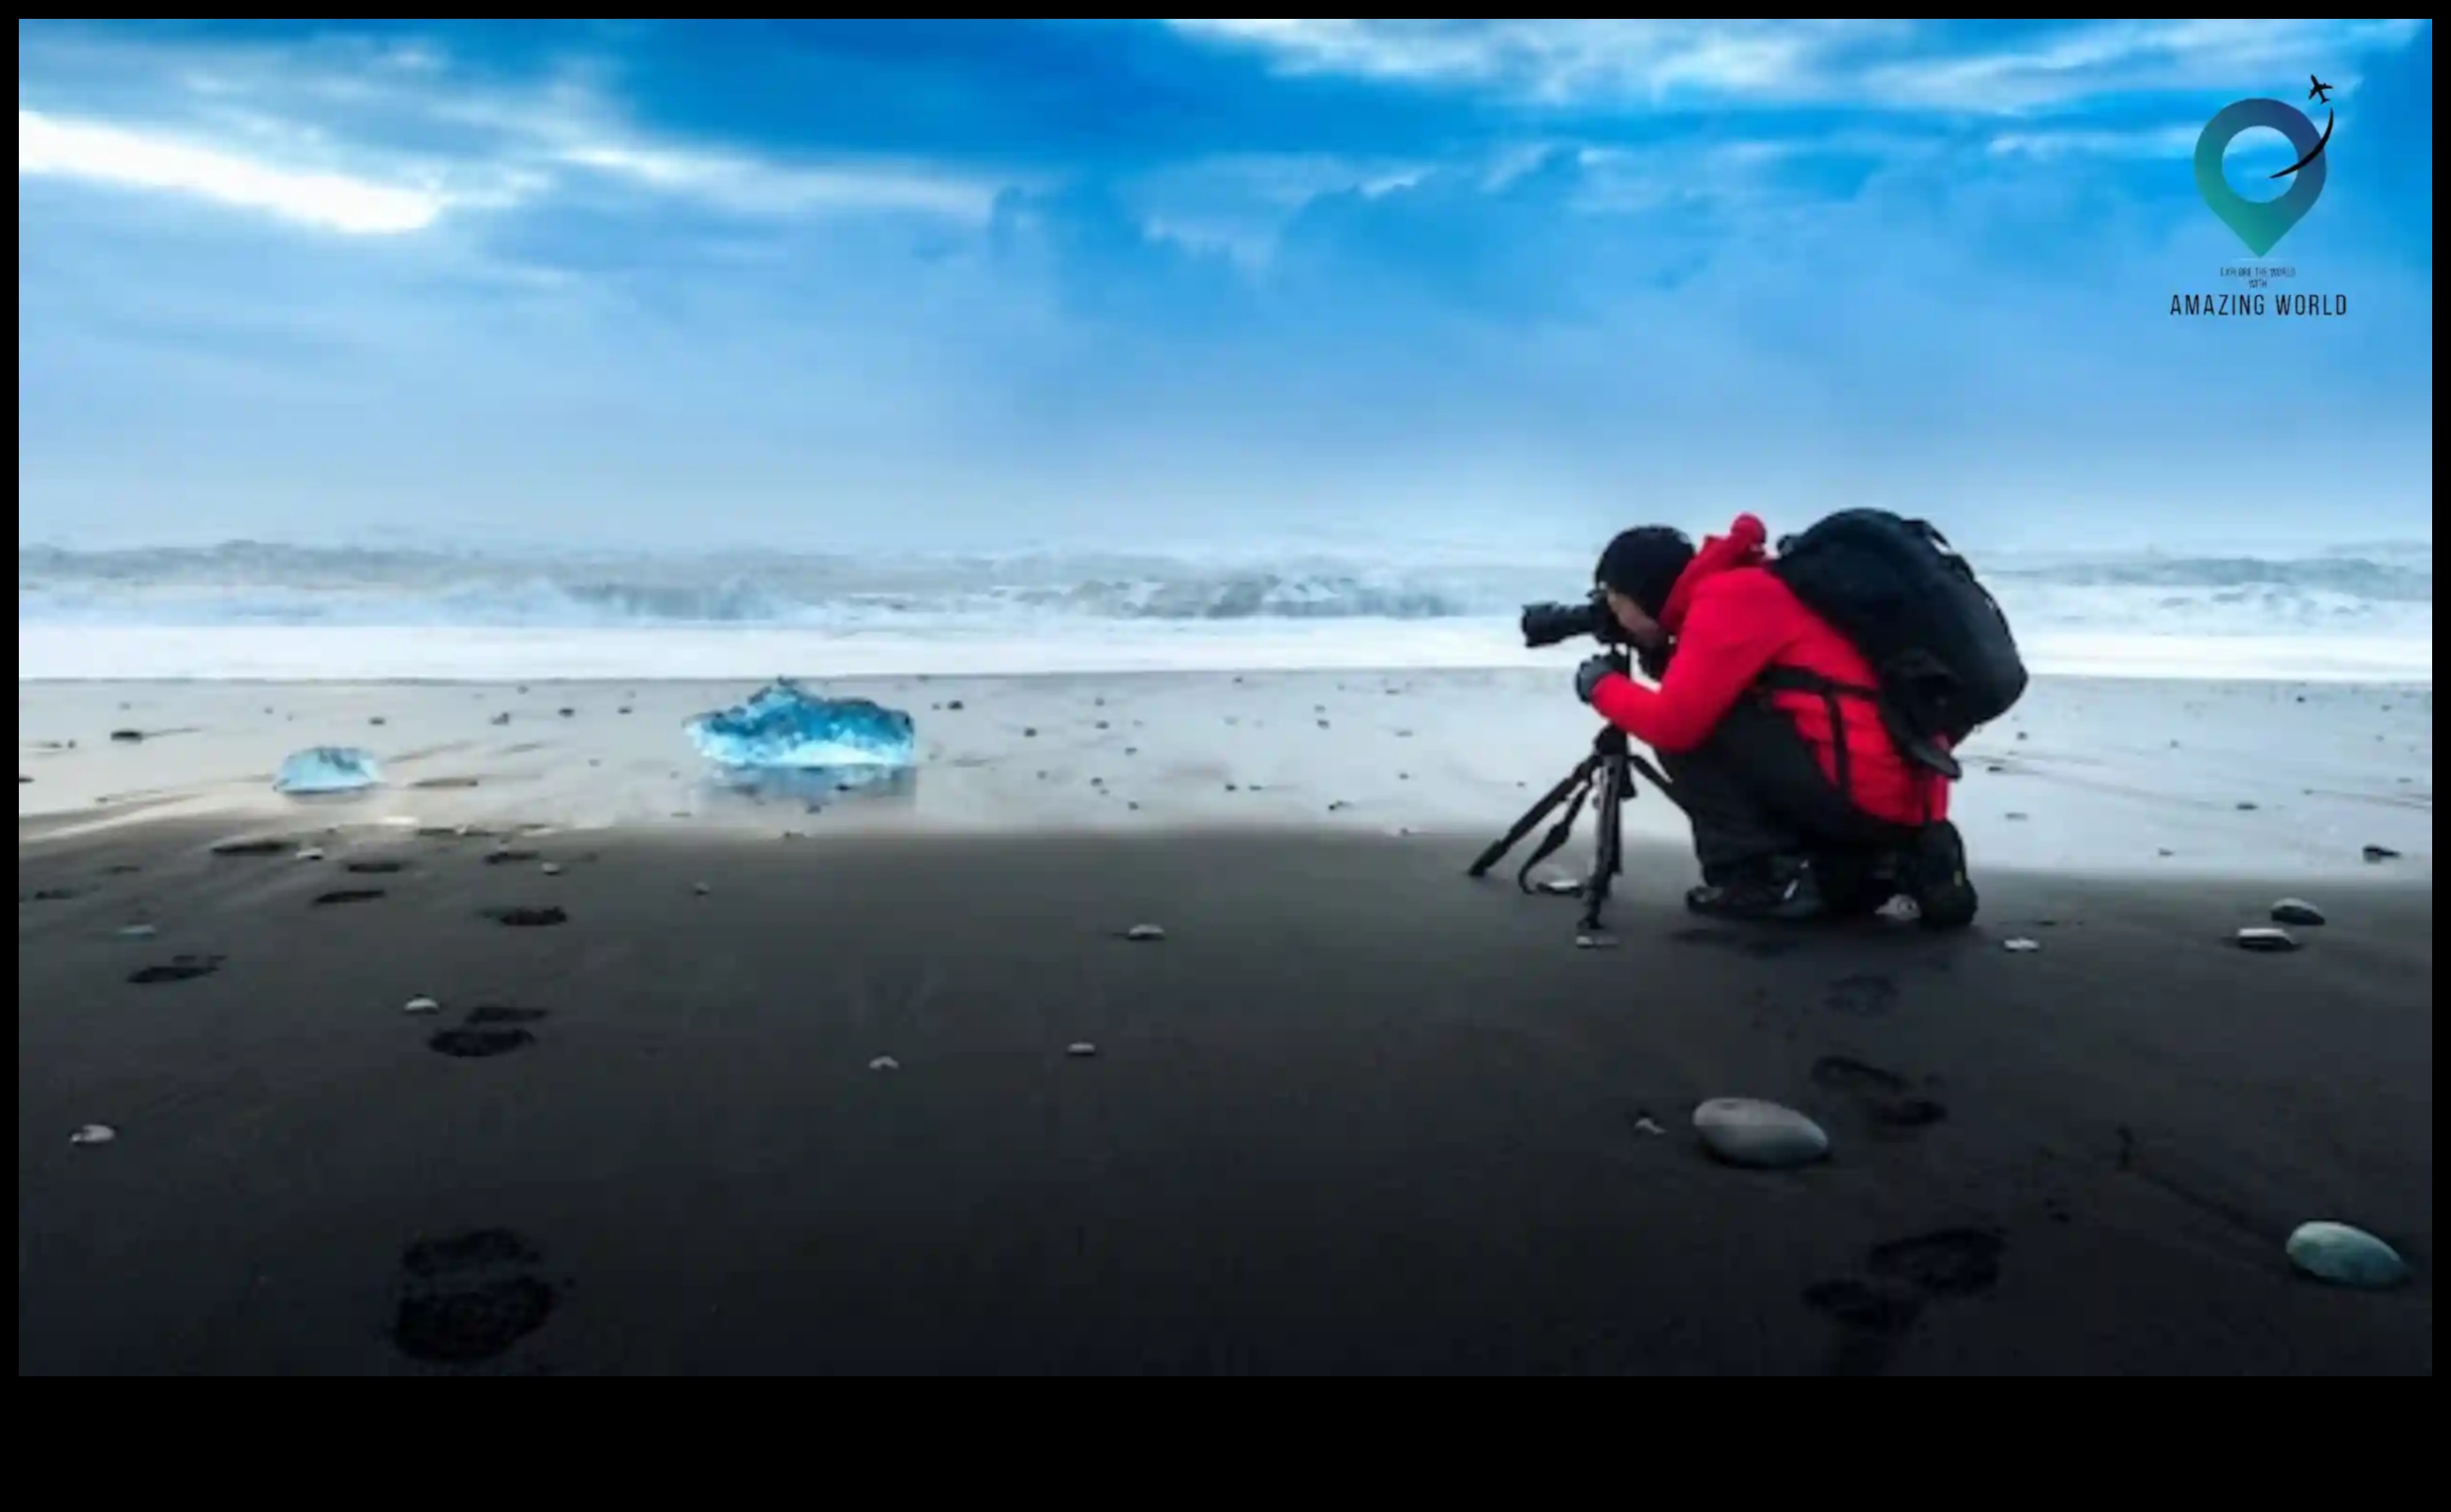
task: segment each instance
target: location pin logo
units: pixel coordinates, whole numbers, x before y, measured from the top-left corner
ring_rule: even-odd
[[[2234,102],[2216,114],[2202,131],[2193,159],[2198,188],[2209,207],[2259,258],[2268,253],[2313,206],[2324,187],[2327,161],[2323,152],[2330,131],[2330,121],[2320,134],[2310,119],[2289,104],[2267,97]],[[2290,177],[2290,187],[2277,198],[2264,203],[2245,198],[2230,187],[2225,172],[2225,153],[2230,143],[2243,132],[2259,128],[2274,128],[2289,140],[2299,155],[2296,165],[2272,177]]]

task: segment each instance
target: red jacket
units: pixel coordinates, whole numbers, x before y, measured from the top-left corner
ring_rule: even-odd
[[[1621,675],[1601,679],[1591,699],[1596,712],[1629,735],[1663,753],[1685,753],[1702,744],[1729,710],[1771,667],[1797,668],[1851,686],[1870,687],[1873,670],[1860,654],[1764,567],[1766,530],[1760,520],[1746,514],[1735,519],[1727,536],[1708,539],[1676,585],[1657,619],[1676,640],[1676,654],[1656,691]],[[1837,748],[1844,741],[1852,797],[1857,808],[1878,818],[1910,825],[1947,817],[1948,780],[1904,757],[1868,699],[1841,697],[1837,702],[1840,728],[1833,729],[1829,704],[1817,694],[1781,690],[1769,695],[1771,703],[1792,718],[1833,784],[1838,780]]]

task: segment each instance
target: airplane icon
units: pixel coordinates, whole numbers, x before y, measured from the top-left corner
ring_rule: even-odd
[[[2321,81],[2318,77],[2310,72],[2310,88],[2307,98],[2321,104],[2328,105],[2328,95],[2336,88]]]

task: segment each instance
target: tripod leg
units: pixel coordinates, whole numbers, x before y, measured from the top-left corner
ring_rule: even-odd
[[[1467,876],[1480,878],[1517,844],[1543,821],[1549,814],[1564,802],[1588,781],[1600,758],[1588,757],[1521,815],[1506,833],[1484,851],[1468,868]]]
[[[1612,893],[1614,878],[1622,872],[1622,801],[1631,780],[1622,756],[1609,756],[1599,778],[1602,788],[1596,816],[1596,852],[1593,869],[1584,888],[1585,908],[1579,926],[1582,933],[1593,933],[1601,928],[1600,913]]]

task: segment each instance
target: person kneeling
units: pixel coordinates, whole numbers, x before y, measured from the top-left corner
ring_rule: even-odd
[[[1692,911],[1713,916],[1780,919],[1868,914],[1903,893],[1930,928],[1959,928],[1977,911],[1958,832],[1948,817],[1949,779],[1903,753],[1870,698],[1838,697],[1833,690],[1869,688],[1875,679],[1865,657],[1766,567],[1766,527],[1750,515],[1696,550],[1685,535],[1667,526],[1632,529],[1611,542],[1596,569],[1597,587],[1657,687],[1646,687],[1597,656],[1578,669],[1578,695],[1608,722],[1657,751],[1691,824],[1703,880],[1686,898]]]

